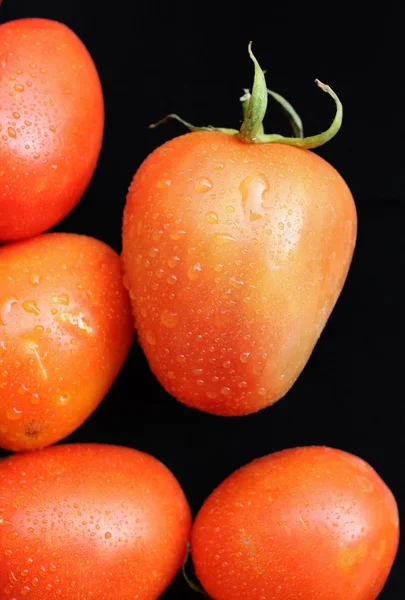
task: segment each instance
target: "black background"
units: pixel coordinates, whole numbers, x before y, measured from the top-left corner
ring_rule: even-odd
[[[72,28],[84,41],[96,62],[103,85],[106,107],[105,139],[98,169],[81,203],[56,229],[94,235],[121,251],[121,222],[126,193],[134,173],[147,154],[164,141],[184,131],[179,124],[170,124],[152,132],[147,125],[172,110],[195,124],[239,127],[240,120],[239,97],[243,88],[252,85],[252,66],[247,54],[247,43],[253,39],[255,53],[267,74],[268,85],[289,98],[303,118],[306,133],[316,133],[328,126],[333,114],[333,102],[319,91],[313,81],[317,77],[331,85],[342,99],[345,110],[343,128],[335,139],[317,151],[338,169],[352,189],[358,209],[359,227],[356,251],[346,286],[306,368],[292,390],[276,405],[253,416],[224,419],[189,409],[167,395],[150,373],[140,348],[135,344],[123,370],[107,398],[89,420],[66,441],[94,441],[128,445],[148,452],[165,462],[183,486],[194,513],[216,485],[238,467],[256,457],[284,448],[300,445],[323,444],[354,452],[374,466],[395,494],[401,511],[405,506],[404,459],[405,448],[402,374],[404,369],[402,310],[405,298],[401,284],[404,274],[404,201],[405,191],[404,110],[405,92],[401,90],[403,66],[402,38],[403,10],[387,2],[354,14],[355,4],[303,2],[257,3],[221,2],[154,2],[146,0],[115,0],[102,5],[98,0],[4,0],[0,13],[1,22],[20,17],[36,16],[60,20]],[[381,600],[403,599],[405,548],[401,548]],[[277,107],[270,103],[265,129],[287,134],[286,124]],[[179,576],[163,597],[168,598],[196,598]]]

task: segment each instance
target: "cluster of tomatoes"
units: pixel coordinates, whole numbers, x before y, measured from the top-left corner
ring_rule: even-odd
[[[96,68],[83,43],[63,24],[41,19],[24,19],[0,25],[0,371],[0,446],[13,454],[0,462],[0,600],[153,600],[160,596],[180,569],[190,546],[195,573],[207,594],[216,600],[375,600],[387,579],[397,551],[399,531],[398,511],[393,495],[372,467],[359,458],[339,450],[322,447],[293,448],[260,458],[233,473],[209,496],[192,524],[189,506],[179,483],[166,467],[150,455],[129,448],[96,444],[58,444],[88,418],[110,389],[129,353],[135,329],[152,371],[170,394],[187,405],[218,415],[238,417],[263,409],[283,397],[301,373],[344,285],[355,245],[357,221],[353,197],[339,173],[310,149],[328,141],[341,126],[341,102],[329,87],[317,82],[337,103],[336,117],[330,128],[319,136],[303,137],[301,121],[287,101],[265,87],[264,75],[249,48],[255,68],[254,88],[241,99],[245,118],[240,131],[187,125],[192,131],[157,148],[139,168],[129,189],[123,222],[123,256],[95,238],[69,233],[46,233],[77,205],[94,173],[102,144],[104,123],[103,93]],[[262,125],[268,94],[278,101],[293,123],[293,138],[265,134]]]

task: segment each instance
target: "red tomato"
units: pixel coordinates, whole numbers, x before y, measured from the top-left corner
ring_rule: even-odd
[[[0,545],[2,557],[0,563],[0,598],[21,599],[26,596],[31,600],[88,600],[153,600],[159,597],[178,571],[184,558],[191,520],[188,504],[180,485],[166,467],[150,455],[127,448],[95,444],[56,446],[32,453],[22,453],[0,462]]]
[[[104,110],[102,90],[96,68],[85,46],[71,30],[60,23],[42,19],[22,19],[0,25],[0,240],[12,240],[36,235],[52,227],[68,214],[79,201],[87,187],[95,170],[101,147],[104,123]]]
[[[194,523],[191,544],[193,561],[200,581],[213,600],[252,600],[276,598],[282,600],[375,600],[387,579],[397,551],[399,536],[398,509],[393,495],[375,471],[361,459],[339,450],[319,447],[304,447],[279,452],[254,461],[231,475],[206,500]]]
[[[93,238],[78,235],[52,233],[24,241],[12,243],[0,249],[0,446],[13,450],[24,450],[46,446],[60,440],[75,430],[94,410],[106,394],[126,359],[133,337],[133,328],[129,299],[122,282],[121,263],[118,255],[108,246]]]
[[[166,143],[151,154],[136,173],[128,194],[123,231],[123,260],[139,338],[153,372],[169,393],[190,406],[221,415],[242,415],[254,412],[275,402],[288,391],[303,369],[343,287],[354,249],[357,226],[356,210],[350,190],[337,171],[319,156],[308,150],[275,143],[258,145],[244,143],[234,136],[209,131],[186,134]]]

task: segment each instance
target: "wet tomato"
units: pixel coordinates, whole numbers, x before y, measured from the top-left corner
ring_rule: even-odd
[[[208,497],[196,518],[192,531],[191,550],[197,575],[209,596],[215,600],[256,600],[260,599],[297,600],[376,600],[389,574],[397,551],[399,535],[398,509],[393,495],[375,471],[360,458],[339,450],[320,447],[304,447],[279,452],[254,461],[231,475]]]
[[[106,394],[126,359],[133,337],[132,319],[128,295],[123,285],[120,259],[116,252],[104,243],[93,238],[72,234],[47,233],[29,240],[15,242],[0,248],[0,446],[12,450],[24,450],[46,446],[63,438],[75,430],[94,410]]]
[[[285,138],[260,133],[261,122],[252,125],[248,106],[242,131],[206,130],[194,131],[166,143],[148,156],[135,175],[128,194],[123,227],[123,255],[125,272],[139,339],[153,372],[168,392],[184,403],[214,414],[232,416],[249,414],[270,405],[286,394],[304,368],[343,288],[354,251],[357,228],[356,210],[351,192],[340,174],[327,162],[309,149],[329,139],[340,126],[342,112],[338,98],[330,88],[318,82],[321,87],[335,98],[338,108],[334,122],[328,132],[309,138]],[[257,108],[257,90],[253,90],[250,102]]]
[[[94,444],[54,446],[43,450],[19,454],[0,462],[0,597],[36,600],[81,600],[93,598],[99,600],[153,600],[159,597],[178,571],[184,559],[191,521],[188,504],[180,485],[169,470],[152,456],[129,448]]]
[[[104,106],[101,86],[96,68],[88,51],[76,35],[64,24],[44,19],[20,19],[0,25],[0,241],[25,238],[44,232],[62,220],[80,200],[94,173],[101,148],[104,124]]]

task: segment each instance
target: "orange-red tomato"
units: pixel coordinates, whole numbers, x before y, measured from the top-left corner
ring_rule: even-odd
[[[242,415],[254,412],[275,402],[287,392],[303,369],[343,287],[355,245],[357,226],[356,210],[351,193],[339,173],[323,159],[311,151],[280,144],[247,144],[233,136],[214,132],[195,132],[178,137],[154,151],[139,168],[129,190],[123,225],[123,260],[139,338],[152,370],[169,393],[191,406],[219,415]]]
[[[399,534],[398,510],[393,495],[371,466],[359,458],[339,450],[320,447],[304,447],[279,452],[254,461],[231,475],[206,500],[193,525],[191,547],[196,572],[205,589],[214,600],[256,600],[260,599],[297,600],[375,600],[387,579],[397,551]]]
[[[39,234],[55,225],[79,202],[93,175],[101,148],[104,124],[104,106],[101,86],[96,68],[85,46],[71,30],[61,23],[43,19],[20,19],[0,25],[0,240],[14,240]]]
[[[29,240],[12,243],[0,249],[0,446],[12,450],[23,450],[47,446],[65,437],[81,425],[105,396],[126,359],[133,337],[133,328],[129,297],[123,285],[120,257],[110,247],[94,238],[72,234],[49,233]]]
[[[128,448],[104,445],[79,444],[55,446],[31,453],[22,453],[0,462],[0,598],[20,599],[27,597],[31,600],[82,600],[91,598],[95,600],[153,600],[159,597],[178,571],[184,559],[191,521],[190,512],[185,496],[177,480],[165,466],[150,455]]]

